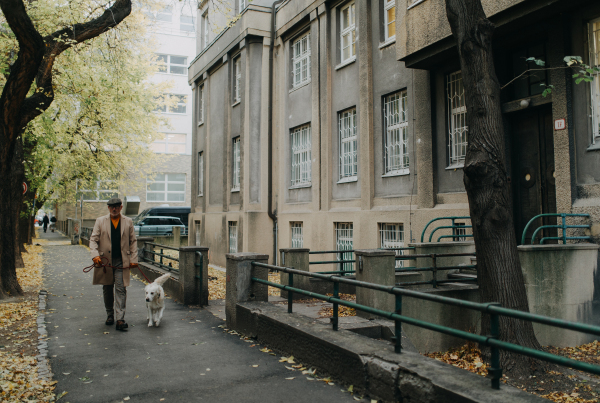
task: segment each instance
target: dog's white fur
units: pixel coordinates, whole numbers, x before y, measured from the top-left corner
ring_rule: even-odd
[[[163,285],[171,275],[167,273],[159,277],[152,283],[145,286],[145,294],[147,310],[148,327],[154,326],[158,327],[163,316],[165,295],[162,285]]]

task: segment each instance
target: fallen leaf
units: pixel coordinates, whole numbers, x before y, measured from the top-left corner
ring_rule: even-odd
[[[252,367],[257,368],[255,367],[259,367],[259,365],[252,365]]]
[[[125,401],[131,400],[130,399],[130,397],[128,396],[122,399]]]
[[[294,377],[291,377],[287,378],[284,379],[288,380],[292,380],[296,378]]]

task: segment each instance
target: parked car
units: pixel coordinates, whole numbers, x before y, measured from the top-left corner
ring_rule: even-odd
[[[188,217],[191,211],[191,207],[180,207],[162,206],[154,207],[148,208],[144,210],[137,216],[133,220],[134,225],[136,225],[147,217],[152,216],[157,217],[155,216],[175,217],[179,218],[186,229],[185,232],[187,232]]]
[[[141,220],[134,224],[134,229],[137,236],[168,236],[173,235],[173,227],[176,226],[185,229],[185,226],[178,217],[160,216],[146,216]]]

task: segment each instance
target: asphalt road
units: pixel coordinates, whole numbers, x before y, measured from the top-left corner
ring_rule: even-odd
[[[101,286],[93,286],[91,273],[83,273],[82,268],[91,264],[89,253],[83,246],[53,245],[46,247],[45,257],[44,285],[49,294],[47,304],[48,353],[54,378],[58,382],[55,393],[68,392],[59,402],[197,402],[353,402],[357,401],[338,384],[331,386],[286,369],[278,357],[259,351],[262,346],[242,340],[239,336],[226,333],[219,326],[225,323],[206,310],[187,308],[168,299],[161,327],[147,328],[143,284],[133,278],[128,291],[126,320],[130,326],[127,332],[116,331],[114,326],[106,326]],[[60,240],[56,233],[42,234],[42,238]]]

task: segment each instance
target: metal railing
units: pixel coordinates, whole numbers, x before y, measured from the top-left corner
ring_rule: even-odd
[[[309,255],[314,254],[336,254],[337,260],[314,261],[310,262],[309,260],[309,265],[332,264],[337,264],[339,268],[337,271],[331,271],[317,272],[323,274],[343,274],[347,275],[350,274],[355,273],[355,270],[344,270],[344,263],[350,263],[355,264],[355,258],[349,259],[344,259],[344,254],[349,253],[353,256],[354,250],[331,250],[329,251],[308,251]]]
[[[424,242],[425,235],[426,231],[430,224],[437,221],[444,220],[451,220],[451,225],[441,226],[436,227],[431,231],[428,242],[432,242],[432,238],[435,232],[439,230],[446,229],[452,229],[452,235],[442,235],[438,238],[436,242],[440,242],[441,239],[446,238],[452,238],[453,241],[458,241],[462,238],[473,237],[473,234],[460,233],[458,232],[468,228],[472,228],[472,225],[459,225],[460,223],[456,223],[456,220],[461,219],[466,220],[470,220],[470,216],[450,216],[446,217],[440,217],[430,220],[425,226],[422,232],[421,237],[421,242]]]
[[[142,260],[149,263],[156,265],[165,269],[169,271],[179,272],[179,269],[173,267],[171,262],[167,265],[163,263],[163,259],[168,259],[179,263],[179,259],[168,255],[164,254],[165,249],[171,250],[175,250],[179,252],[179,248],[165,245],[158,244],[150,242],[144,242],[144,247],[142,255]],[[148,244],[149,245],[160,248],[160,253],[155,252],[147,248]],[[146,257],[146,253],[152,255],[152,259]],[[158,262],[155,260],[155,256],[160,257]]]
[[[573,236],[571,237],[567,236],[567,229],[574,228],[590,228],[590,224],[578,225],[567,225],[566,220],[567,217],[585,217],[590,218],[589,214],[554,213],[553,213],[548,213],[544,214],[540,214],[532,218],[525,227],[522,235],[521,244],[524,245],[526,238],[526,234],[531,224],[539,218],[546,217],[561,217],[561,224],[555,225],[542,225],[535,230],[531,238],[531,244],[534,244],[535,239],[539,231],[546,229],[561,229],[562,233],[561,236],[554,236],[544,237],[540,239],[540,244],[544,244],[544,241],[549,240],[555,240],[562,241],[565,245],[567,240],[591,240],[591,236]]]
[[[173,236],[173,232],[168,231],[163,228],[153,227],[154,228],[149,228],[142,226],[140,226],[136,233],[137,233],[137,236],[152,236],[169,237]],[[180,236],[184,236],[188,235],[188,227],[180,227]]]
[[[396,256],[395,260],[409,260],[421,258],[432,258],[432,266],[426,267],[410,267],[396,268],[395,272],[421,272],[428,271],[432,272],[433,280],[425,281],[417,281],[396,283],[397,286],[410,286],[431,284],[435,289],[440,284],[462,282],[477,282],[477,277],[469,278],[461,278],[442,280],[438,280],[437,277],[438,271],[456,270],[465,269],[476,269],[476,265],[443,266],[437,266],[437,259],[449,257],[472,256],[476,256],[476,252],[468,252],[466,253],[431,254],[419,254]]]
[[[342,305],[393,320],[395,324],[395,350],[397,354],[402,352],[401,338],[401,327],[404,323],[478,343],[491,348],[491,367],[487,368],[491,379],[492,388],[499,389],[502,370],[500,363],[500,349],[594,374],[600,375],[600,366],[574,360],[512,343],[499,340],[500,332],[500,316],[507,317],[600,336],[600,327],[557,319],[535,314],[504,308],[497,303],[477,303],[390,286],[386,286],[354,280],[339,276],[319,274],[256,262],[251,262],[252,267],[262,267],[270,270],[288,273],[288,286],[257,278],[251,276],[251,281],[269,286],[275,287],[288,292],[288,312],[293,313],[293,293],[297,293],[328,302],[333,303],[333,314],[332,323],[334,332],[338,330],[338,306]],[[491,326],[490,330],[491,334],[487,336],[479,335],[402,315],[402,303],[403,297],[407,297],[455,306],[478,311],[490,315]],[[343,300],[339,298],[339,284],[347,284],[388,293],[395,296],[395,312],[390,312]],[[326,280],[333,283],[333,297],[331,297],[293,287],[293,275],[311,277]]]

